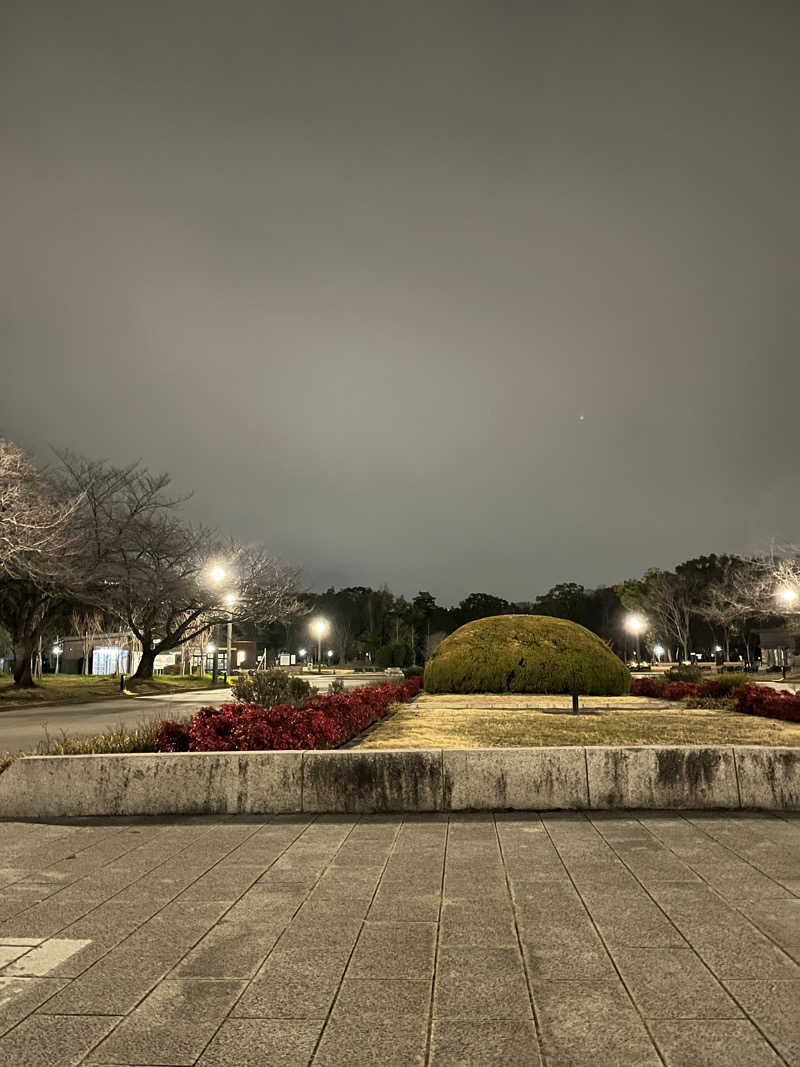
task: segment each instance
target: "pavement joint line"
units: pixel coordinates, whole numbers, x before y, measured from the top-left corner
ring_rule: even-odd
[[[751,867],[762,876],[767,878],[795,897],[794,892],[783,884],[780,880],[760,868],[744,854],[731,847],[726,841],[693,820],[686,818],[686,822],[699,833],[703,834],[730,853],[733,857]],[[777,842],[770,842],[777,848],[786,847]],[[776,812],[766,811],[765,815],[776,816]]]
[[[113,951],[121,946],[132,936],[141,929],[141,927],[159,915],[168,907],[175,902],[176,898],[189,886],[183,888],[173,897],[168,900],[151,915],[140,923],[123,938],[118,942],[100,955],[100,956],[84,969],[78,977],[80,977],[85,974],[96,964],[100,962]],[[152,869],[144,874],[142,877],[145,877],[162,866],[172,861],[184,851],[197,843],[197,841],[209,835],[213,830],[217,828],[214,824],[210,824],[204,834],[199,835],[197,839],[193,842],[191,842],[178,852],[169,857]],[[112,897],[108,898],[89,911],[85,913],[77,919],[63,927],[59,932],[63,932],[65,930],[75,922],[86,918],[93,911],[113,901],[115,897],[128,889],[132,885],[136,885],[135,881],[127,886]],[[48,1013],[42,1011],[42,1007],[46,1005],[53,998],[51,997],[36,1009],[36,1014],[73,1014],[79,1016],[87,1013],[75,1012],[64,1012]],[[131,1012],[134,1011],[149,994],[152,990],[153,986],[139,1000],[131,1010]],[[232,849],[211,866],[216,866],[234,849]],[[261,828],[257,825],[255,830],[243,840],[247,840]],[[197,943],[196,941],[187,951],[184,955],[185,955],[194,948]],[[200,875],[199,875],[197,880],[213,868],[209,868]],[[125,1014],[120,1018],[120,1022],[128,1016],[130,1012]],[[164,979],[167,975],[162,975],[162,977],[157,980],[156,984]],[[115,1026],[108,1034],[112,1033],[116,1028]],[[202,937],[206,935],[202,934],[198,940],[202,940]],[[169,827],[165,827],[165,832],[171,828]],[[220,916],[217,922],[221,921],[222,916]],[[103,1014],[93,1012],[90,1014]],[[55,996],[56,992],[52,995]],[[189,884],[195,884],[193,882]],[[70,979],[71,981],[76,979]],[[112,1013],[115,1015],[118,1013]]]
[[[353,956],[362,936],[366,921],[366,917],[361,920],[359,933],[351,949],[341,975],[333,998],[309,1059],[308,1063],[312,1065],[330,1020],[346,974]],[[393,836],[391,845],[372,894],[366,913],[367,917],[373,904],[389,861],[396,851],[397,841],[405,822],[405,818],[401,815]],[[363,822],[365,816],[361,815],[358,822],[354,825],[353,830]]]
[[[693,944],[678,930],[679,933],[700,963],[722,987],[731,998],[737,1005],[743,1013],[744,1018],[750,1022],[763,1038],[783,1063],[787,1063],[785,1059],[779,1051],[757,1023],[746,1010],[737,997],[733,994],[726,981],[720,976],[715,973],[702,957]],[[703,884],[717,897],[726,905],[731,906],[729,902],[708,883],[699,872],[695,871],[693,867],[674,852],[654,835],[651,835],[657,843],[664,847],[675,855],[679,862],[683,863],[697,874]],[[619,859],[630,872],[635,879],[636,876],[624,859],[609,842],[606,842]],[[659,909],[666,915],[652,896],[650,892],[644,884],[639,882],[645,892]],[[688,825],[693,828],[693,824],[689,820],[683,813],[678,812],[677,814],[680,819]],[[645,825],[638,818],[634,820],[641,825]],[[669,916],[666,916],[669,922],[674,926]],[[746,916],[742,915],[742,918],[749,922]],[[711,835],[707,835],[709,839],[714,840]],[[599,830],[597,830],[598,834],[602,837]],[[775,946],[780,949],[780,946]]]
[[[326,863],[322,872],[295,909],[278,938],[269,950],[252,976],[246,980],[239,994],[232,1003],[199,1054],[196,1059],[200,1059],[223,1025],[231,1016],[236,1006],[255,980],[261,969],[284,937],[297,913],[317,886],[323,876],[352,834],[360,818],[356,816],[349,830]],[[265,870],[264,874],[283,856],[288,849],[303,837],[309,829],[322,821],[327,813],[310,814],[309,821],[280,854]],[[215,922],[213,926],[217,926],[247,891],[246,889]],[[173,966],[177,967],[186,957],[188,950],[178,963]],[[196,944],[207,934],[203,934]]]
[[[91,907],[62,927],[58,928],[51,936],[61,933],[76,922],[85,918],[99,908],[115,900],[117,896],[124,892],[139,881],[160,868],[162,866],[172,861],[184,851],[197,843],[194,841],[189,843],[177,852],[169,856],[149,870],[123,888],[111,896]],[[12,918],[24,917],[25,913],[31,910],[37,906],[37,904],[33,904],[12,916]],[[79,884],[85,878],[91,877],[90,873],[63,888],[73,887]],[[207,830],[199,836],[202,837],[207,836],[214,827],[210,825]],[[50,897],[45,899],[52,900],[58,896],[57,892]],[[152,918],[164,908],[160,908],[149,917]],[[109,866],[116,861],[110,859],[105,866]],[[143,847],[148,843],[144,842],[134,848]],[[175,899],[173,898],[164,905],[165,907]],[[170,828],[165,826],[164,833],[166,833]],[[141,925],[145,922],[149,921],[149,919],[145,919]],[[131,936],[128,934],[124,940],[127,940],[127,936]],[[102,867],[97,869],[102,870]],[[131,931],[132,934],[135,931]]]
[[[116,1028],[120,1025],[134,1013],[160,983],[167,979],[169,974],[176,968],[207,934],[210,931],[206,930],[189,946],[179,960],[163,974],[156,981],[133,1006],[129,1011],[120,1016],[117,1024],[106,1034],[100,1039],[103,1040],[115,1032]],[[206,874],[217,866],[242,844],[247,841],[260,831],[265,826],[274,824],[272,821],[268,820],[262,823],[255,823],[253,831],[231,848],[210,867],[205,870],[201,875],[187,886],[180,890],[175,897],[170,898],[162,907],[145,921],[145,923],[149,921],[164,910],[169,906],[174,903],[178,896]],[[290,848],[316,820],[311,820],[289,843],[276,858],[272,862],[276,862],[284,852]],[[247,891],[246,889],[240,896],[233,901],[230,905],[215,921],[210,929],[212,929],[222,921],[224,917],[238,901]],[[134,933],[142,927],[144,923],[142,923],[129,933],[125,938],[97,960],[95,963],[100,962],[109,952],[123,944]],[[202,1055],[210,1041],[215,1036],[222,1024],[230,1015],[231,1008],[227,1014],[220,1023],[212,1036],[203,1048],[199,1055]],[[218,828],[215,824],[210,824],[206,834],[200,836],[207,836],[214,830]],[[163,862],[171,862],[174,857],[173,855]],[[78,1016],[86,1013],[73,1013]],[[41,1009],[37,1009],[37,1013],[42,1013]],[[223,818],[221,821],[230,821]],[[190,848],[191,843],[185,847]],[[247,988],[248,982],[245,988]],[[92,1014],[98,1014],[93,1012]],[[113,1015],[110,1017],[116,1017]],[[124,892],[125,890],[119,891]],[[86,973],[86,971],[81,973]]]
[[[433,1011],[438,969],[441,932],[442,909],[444,900],[444,892],[451,821],[448,817],[446,824],[442,857],[442,865],[434,951],[433,971],[431,983],[425,1049],[425,1064],[429,1065],[432,1051]],[[442,775],[442,781],[444,789],[444,779]]]
[[[727,898],[709,882],[701,872],[696,870],[690,861],[684,859],[667,844],[659,839],[655,834],[651,834],[655,841],[674,855],[681,862],[696,874],[703,884],[726,906],[737,912],[748,924],[752,926],[772,943],[782,953],[793,963],[797,963],[767,931],[761,929],[756,922],[740,909],[735,902]],[[736,859],[755,870],[760,875],[769,879],[792,895],[789,899],[796,897],[794,893],[751,862],[726,846],[725,843],[691,822],[685,816],[681,815],[682,819],[695,831],[706,836],[715,843],[727,849]],[[764,815],[771,815],[769,811]]]
[[[663,1064],[667,1067],[666,1062],[648,1024],[621,973],[616,960],[605,938],[599,928],[562,855],[557,843],[552,836],[546,822],[542,820],[545,831],[562,864],[567,875],[590,921],[608,956],[635,1013],[640,1020],[657,1055]],[[586,813],[582,812],[583,821],[592,826],[591,822]],[[608,845],[596,829],[592,827],[597,835]],[[641,885],[638,878],[631,872],[637,884]],[[679,936],[684,937],[678,930]]]
[[[721,893],[710,883],[706,879],[701,872],[697,871],[688,861],[684,860],[667,845],[653,835],[654,839],[660,844],[671,852],[682,862],[696,874],[702,883],[722,904],[738,914],[741,919],[767,940],[793,965],[800,966],[800,961],[795,960],[771,934],[767,930],[762,928],[758,923],[744,912],[741,909],[736,902],[727,898]],[[751,867],[758,873],[765,877],[771,877],[763,871],[743,858],[739,857],[737,853],[733,852],[733,855],[742,862]],[[706,833],[700,827],[695,828],[693,824],[685,816],[681,816],[689,826],[701,833]],[[706,834],[710,840],[722,845],[723,844],[710,834]],[[722,983],[724,983],[723,979],[716,975],[713,976]],[[692,946],[695,953],[699,956],[696,949]],[[780,981],[780,979],[769,979],[772,981]],[[791,981],[794,979],[783,979],[787,981]],[[767,815],[772,813],[765,812]],[[622,857],[620,858],[624,864]],[[792,899],[790,896],[788,899]]]
[[[510,880],[502,843],[502,838],[498,829],[496,815],[492,813],[493,823],[501,858],[509,900],[511,905],[518,950],[521,956],[522,964],[539,1053],[543,1063],[545,1058],[544,1053],[544,1043],[540,1020],[535,1009],[530,973],[523,948],[519,929],[517,907]],[[541,817],[537,815],[538,824],[542,825]]]

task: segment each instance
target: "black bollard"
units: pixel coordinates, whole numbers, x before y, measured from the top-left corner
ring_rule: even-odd
[[[124,692],[125,690],[125,675],[121,673],[120,678],[120,692]]]
[[[573,714],[579,714],[579,676],[577,672],[573,671],[570,676],[572,703],[572,708]]]

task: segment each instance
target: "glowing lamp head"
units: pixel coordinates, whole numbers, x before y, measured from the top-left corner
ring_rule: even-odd
[[[791,587],[785,586],[780,589],[777,595],[780,602],[786,607],[793,607],[798,600],[798,592]]]
[[[664,651],[665,651],[663,645],[658,644],[653,647],[653,651],[655,655],[659,656],[663,655]]]
[[[238,599],[237,595],[233,593],[228,593],[224,598],[224,602],[227,607],[231,608],[234,606]]]
[[[215,583],[220,583],[225,579],[226,575],[225,569],[221,565],[216,565],[211,568],[209,575],[210,579]]]
[[[634,614],[631,614],[626,617],[625,624],[626,629],[631,633],[637,635],[642,633],[646,628],[646,622],[642,616]]]
[[[301,656],[305,656],[306,654],[306,648],[302,648],[298,650],[298,654]]]
[[[214,652],[216,652],[216,645],[213,643],[209,643],[206,647],[206,651],[211,654],[213,655]]]
[[[319,640],[328,631],[329,625],[328,621],[321,617],[313,620],[311,623],[311,630]]]

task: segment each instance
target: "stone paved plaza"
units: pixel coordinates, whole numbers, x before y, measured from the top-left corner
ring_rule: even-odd
[[[202,1065],[206,1067],[391,1064],[478,1065],[747,1065],[800,1064],[800,817],[790,815],[637,813],[607,815],[515,813],[453,816],[112,819],[0,823],[0,1063],[7,1065]]]

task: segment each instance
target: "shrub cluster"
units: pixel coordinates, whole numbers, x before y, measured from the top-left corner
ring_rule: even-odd
[[[769,687],[747,684],[734,694],[736,701],[736,710],[746,714],[757,715],[792,722],[800,722],[800,697],[787,690],[776,690]]]
[[[243,704],[256,704],[268,709],[282,703],[294,707],[301,707],[313,696],[313,687],[304,679],[293,676],[282,670],[277,669],[253,671],[239,676],[233,681],[231,688],[236,702]]]
[[[201,708],[186,725],[165,721],[155,741],[159,751],[205,751],[334,748],[355,736],[384,715],[390,704],[410,700],[421,689],[421,678],[410,678],[399,685],[386,684],[360,688],[345,694],[330,694],[313,697],[301,709],[282,704],[267,708],[255,703],[233,704]]]
[[[688,680],[672,680],[669,674],[661,677],[642,677],[633,679],[631,686],[631,695],[678,701],[689,699],[707,699],[722,700],[730,697],[744,685],[750,682],[751,676],[731,672],[721,674],[695,682]]]

